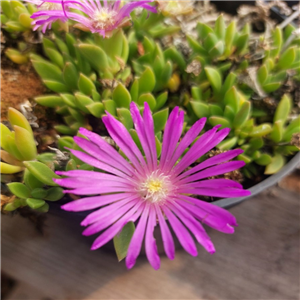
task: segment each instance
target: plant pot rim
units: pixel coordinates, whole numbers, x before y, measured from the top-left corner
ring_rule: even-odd
[[[233,198],[228,198],[219,200],[212,202],[212,204],[225,208],[229,208],[234,206],[244,201],[249,199],[254,196],[258,194],[264,190],[274,185],[284,177],[293,171],[300,162],[300,152],[299,152],[278,172],[270,176],[259,183],[250,188],[251,195],[243,197]]]

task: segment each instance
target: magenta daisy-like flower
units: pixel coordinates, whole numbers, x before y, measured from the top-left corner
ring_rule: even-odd
[[[37,6],[38,10],[30,17],[35,20],[31,23],[34,27],[33,28],[34,31],[41,27],[43,33],[45,33],[47,29],[51,29],[52,23],[59,20],[63,23],[67,21],[67,16],[66,18],[65,13],[63,10],[62,4],[62,0],[49,0],[45,1],[41,0],[24,0]]]
[[[99,0],[48,0],[46,2],[64,4],[60,7],[64,11],[52,10],[41,10],[33,14],[31,18],[39,18],[37,25],[41,24],[47,20],[51,20],[54,18],[66,18],[77,22],[76,27],[86,31],[90,31],[93,33],[98,33],[104,37],[110,36],[113,30],[127,25],[130,20],[130,13],[136,8],[140,7],[156,13],[156,8],[148,4],[154,0],[147,0],[131,1],[122,6],[121,5],[121,0],[110,1],[106,0],[101,1]]]
[[[130,242],[125,262],[128,269],[133,267],[139,254],[145,236],[145,244],[146,256],[154,269],[158,269],[161,265],[153,232],[156,225],[160,226],[165,253],[171,260],[175,256],[174,241],[169,226],[171,226],[183,248],[193,256],[197,256],[197,248],[191,234],[195,236],[196,240],[210,253],[214,253],[215,249],[213,244],[203,227],[202,223],[222,232],[227,233],[233,233],[237,225],[235,217],[224,209],[207,202],[200,200],[194,196],[231,197],[237,197],[249,195],[249,191],[243,189],[239,183],[226,179],[206,179],[213,176],[217,176],[235,170],[244,166],[244,161],[229,161],[244,151],[238,149],[219,154],[200,163],[194,164],[198,159],[213,148],[229,134],[229,128],[219,129],[221,124],[204,133],[195,141],[204,127],[206,119],[202,118],[193,125],[185,135],[181,138],[184,121],[184,112],[177,107],[173,109],[166,124],[163,137],[160,159],[157,154],[152,114],[146,102],[142,117],[136,104],[132,102],[130,107],[134,125],[143,149],[143,154],[139,149],[124,125],[108,113],[102,119],[111,137],[128,159],[124,158],[118,151],[98,135],[83,128],[79,132],[87,138],[74,137],[75,143],[87,153],[70,149],[71,153],[84,162],[96,168],[103,170],[103,172],[76,170],[56,173],[68,177],[61,179],[53,179],[56,183],[64,187],[69,188],[66,192],[78,195],[93,195],[68,203],[61,207],[68,211],[80,211],[97,209],[89,214],[82,222],[82,226],[89,226],[84,230],[83,235],[91,235],[102,232],[94,242],[91,249],[95,250],[109,241],[122,230],[125,224],[138,221],[135,231]]]

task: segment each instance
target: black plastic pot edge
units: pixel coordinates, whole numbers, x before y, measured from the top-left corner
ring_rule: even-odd
[[[211,203],[213,204],[227,209],[236,205],[242,202],[251,198],[266,189],[269,188],[277,183],[284,177],[293,171],[297,166],[300,162],[300,152],[299,152],[277,173],[267,178],[266,179],[250,188],[249,190],[252,194],[250,196],[234,198],[229,198],[218,200]]]

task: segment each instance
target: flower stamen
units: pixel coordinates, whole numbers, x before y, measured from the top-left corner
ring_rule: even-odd
[[[164,202],[169,194],[170,194],[171,188],[171,182],[170,184],[169,176],[165,176],[164,174],[157,174],[157,172],[153,172],[140,186],[139,191],[142,197],[146,200],[152,202],[150,203]]]
[[[108,9],[104,9],[104,7],[101,11],[97,11],[94,16],[94,20],[93,24],[94,28],[99,29],[106,29],[113,26],[115,22],[115,17],[117,14],[117,12],[112,10],[110,12]]]

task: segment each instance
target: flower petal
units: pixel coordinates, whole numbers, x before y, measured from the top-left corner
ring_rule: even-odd
[[[110,227],[99,236],[94,242],[91,248],[91,250],[95,250],[99,248],[105,244],[109,241],[122,230],[122,229],[129,221],[135,222],[138,217],[139,217],[141,213],[144,208],[145,204],[141,202],[139,202],[136,208],[133,210],[128,211],[126,214]]]
[[[209,167],[213,165],[219,164],[227,161],[239,155],[244,152],[242,149],[237,149],[233,150],[230,150],[226,152],[219,154],[206,160],[194,167],[185,172],[178,176],[179,178],[183,178],[189,175],[199,171],[205,168]]]
[[[196,206],[181,200],[179,200],[178,204],[179,204],[186,209],[203,223],[204,223],[213,228],[219,231],[224,233],[231,234],[234,232],[234,228],[231,226],[235,226],[236,222],[235,220],[230,222],[227,217],[223,218],[222,214],[216,215],[218,214],[211,214],[207,211],[199,207]],[[203,202],[205,201],[200,201]],[[232,223],[234,222],[235,224]]]
[[[186,228],[183,225],[174,215],[165,204],[162,208],[162,209],[167,217],[178,239],[182,246],[187,252],[193,256],[197,256],[198,254],[196,246],[193,239]]]
[[[92,142],[95,144],[102,150],[112,158],[116,161],[121,164],[134,174],[134,170],[127,160],[124,159],[117,150],[105,141],[102,137],[97,134],[90,131],[84,128],[79,128],[79,133],[85,136]]]
[[[194,235],[199,243],[210,253],[212,254],[216,251],[215,250],[214,246],[210,238],[205,231],[202,225],[197,221],[196,221],[192,215],[180,206],[174,202],[169,204],[169,206],[172,210],[177,216],[188,228]]]
[[[213,127],[213,129],[208,131],[202,135],[186,154],[179,163],[175,166],[173,170],[175,175],[180,173],[194,162],[204,154],[209,151],[222,141],[228,134],[230,130],[229,128],[225,128],[216,133],[215,134],[216,130],[221,126],[220,125]]]
[[[122,206],[115,208],[111,208],[109,213],[107,209],[105,216],[102,217],[97,221],[89,226],[84,230],[82,234],[86,236],[92,235],[96,233],[101,231],[111,225],[124,215],[124,214],[130,210],[133,212],[136,210],[136,206],[139,200],[135,199],[135,201],[131,201]]]
[[[184,112],[182,111],[178,112],[178,108],[176,106],[171,113],[165,128],[162,146],[162,151],[160,161],[160,167],[161,171],[170,170],[173,166],[170,162],[182,132],[184,120]]]
[[[144,211],[142,212],[141,217],[134,233],[130,242],[128,249],[127,255],[125,260],[127,268],[130,269],[135,265],[136,261],[137,258],[141,250],[142,243],[144,238],[146,225],[149,213],[149,210],[150,206],[149,202],[146,202]]]
[[[122,198],[115,202],[91,213],[87,216],[85,218],[81,223],[82,226],[86,226],[99,221],[103,218],[107,216],[112,215],[114,211],[115,210],[131,201],[138,199],[136,195],[126,195],[126,197],[123,196]]]
[[[150,146],[145,130],[145,126],[144,121],[141,116],[139,110],[137,106],[134,102],[131,102],[130,107],[130,109],[134,125],[135,128],[140,141],[146,157],[148,165],[151,170],[151,172],[154,168],[154,163],[152,157]],[[144,111],[145,109],[146,111],[146,105],[145,107]]]
[[[224,174],[238,169],[243,167],[246,163],[243,161],[232,161],[230,162],[224,163],[216,166],[210,167],[204,170],[184,178],[180,180],[180,184],[196,181],[201,179]]]
[[[71,153],[84,162],[92,166],[107,172],[123,177],[127,178],[129,176],[127,175],[115,168],[100,161],[89,155],[78,150],[68,149]]]
[[[178,159],[183,153],[186,148],[192,143],[199,134],[203,128],[206,122],[206,118],[202,118],[195,123],[193,125],[185,135],[177,147],[170,163],[174,165]]]
[[[141,167],[142,166],[147,169],[146,163],[140,151],[127,130],[122,123],[113,118],[107,111],[107,116],[103,117],[102,119],[110,135],[116,143],[133,164],[137,170],[143,175],[144,171]]]
[[[172,260],[175,258],[175,248],[173,238],[169,228],[165,219],[162,214],[161,209],[157,204],[155,206],[157,215],[158,217],[162,238],[163,243],[165,252],[168,258]]]
[[[125,198],[130,196],[131,194],[124,193],[120,193],[118,194],[112,194],[99,196],[91,197],[87,197],[72,201],[68,203],[61,206],[61,208],[67,211],[75,211],[73,212],[89,210],[97,208],[101,206],[109,204],[113,202],[118,201]]]
[[[150,208],[148,222],[146,231],[145,242],[146,255],[152,267],[157,271],[160,267],[160,259],[158,254],[157,249],[156,241],[153,235],[154,233],[154,229],[156,225],[156,216],[155,207],[151,206]]]

